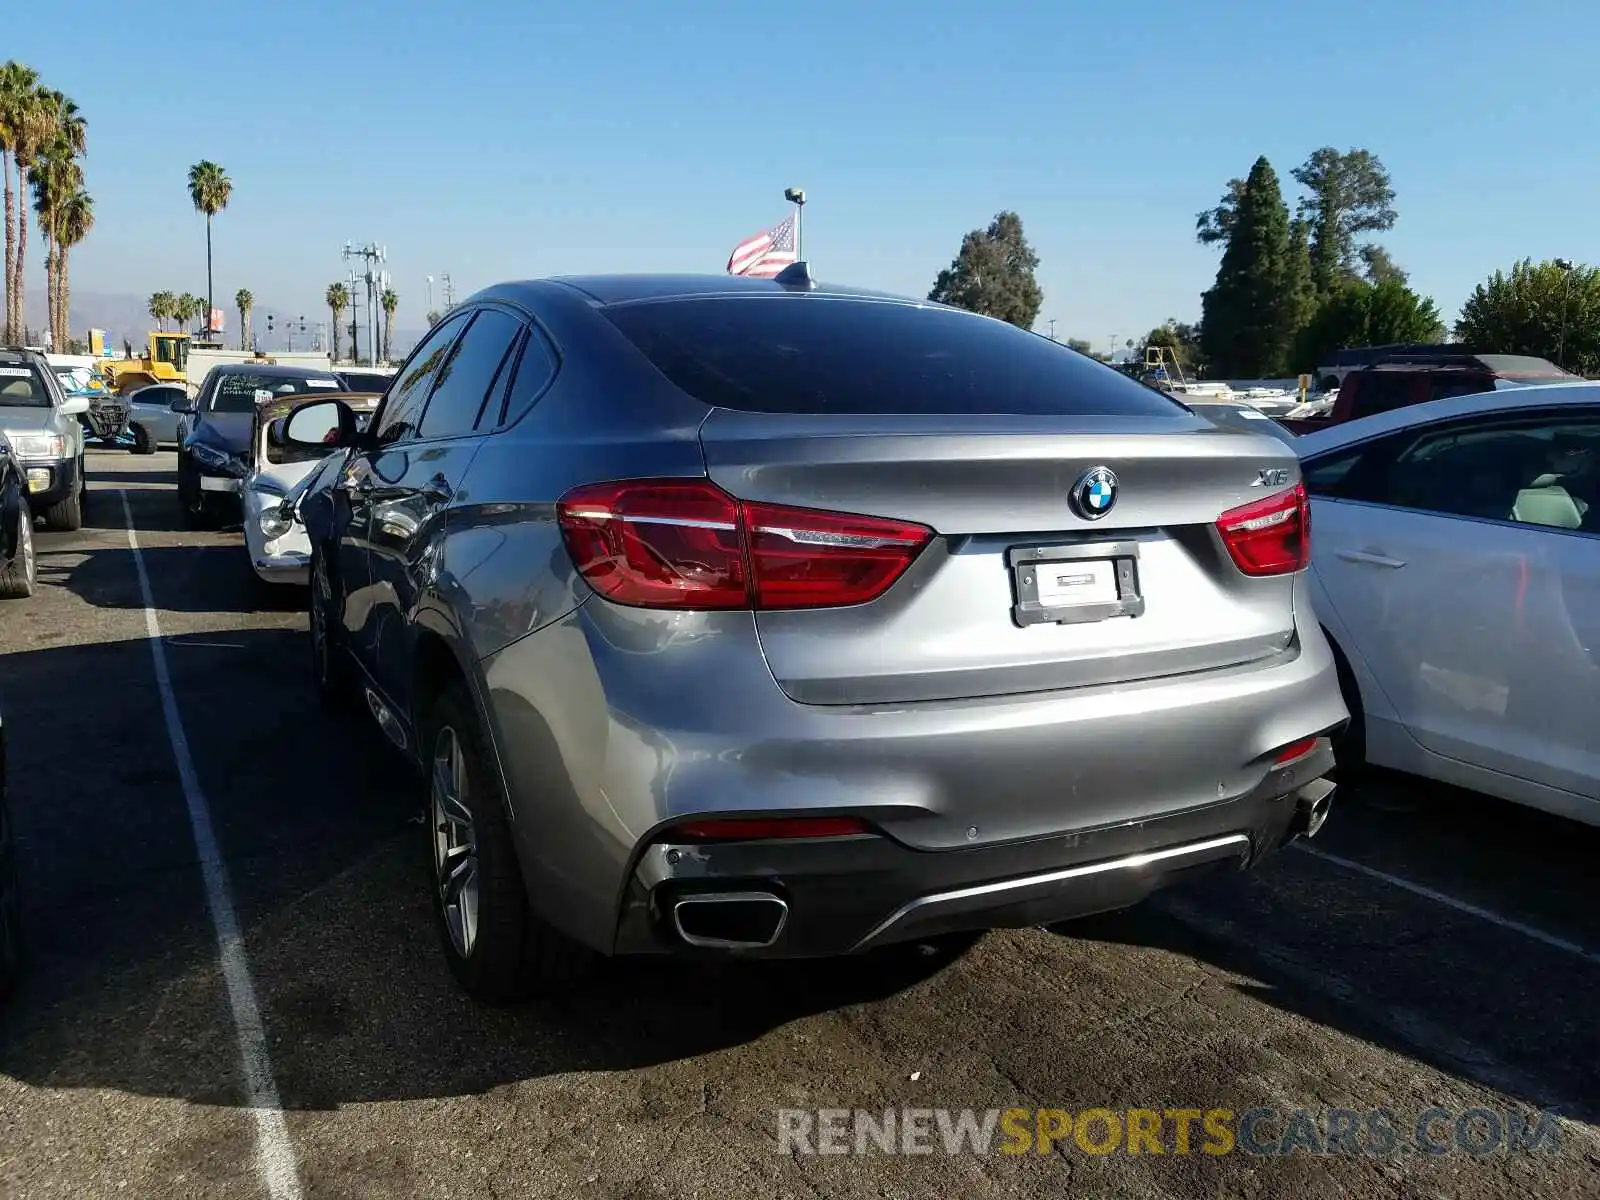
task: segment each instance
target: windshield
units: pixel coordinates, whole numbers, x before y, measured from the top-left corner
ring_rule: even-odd
[[[48,408],[52,406],[51,396],[42,377],[33,367],[0,364],[0,407],[25,408]]]
[[[222,375],[212,395],[208,411],[219,413],[254,413],[258,403],[277,397],[318,390],[343,391],[345,386],[333,375],[308,377],[274,376],[257,372]]]

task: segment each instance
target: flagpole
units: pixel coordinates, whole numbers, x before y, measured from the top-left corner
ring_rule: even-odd
[[[803,261],[802,224],[802,215],[803,207],[806,202],[806,196],[803,189],[791,187],[785,190],[785,199],[791,202],[795,207],[795,257],[797,261]]]

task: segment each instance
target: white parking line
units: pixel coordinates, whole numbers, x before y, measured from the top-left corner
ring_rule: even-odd
[[[259,1007],[232,898],[229,877],[214,834],[209,805],[199,785],[173,689],[149,580],[125,490],[118,490],[126,521],[128,542],[136,568],[162,708],[201,868],[222,971],[235,1025],[239,1054],[247,1091],[247,1101],[255,1122],[257,1168],[273,1200],[299,1200],[302,1194],[294,1155],[272,1071]]]
[[[1600,965],[1600,954],[1577,943],[1428,887],[1345,858],[1318,849],[1296,841],[1292,846],[1304,853],[1345,869],[1377,880],[1516,933],[1595,965]]]

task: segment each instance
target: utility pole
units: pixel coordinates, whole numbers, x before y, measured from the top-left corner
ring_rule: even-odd
[[[377,299],[375,288],[379,275],[374,266],[386,262],[386,249],[373,242],[361,247],[354,247],[347,241],[343,253],[344,260],[361,259],[364,268],[360,273],[360,283],[365,284],[369,337],[369,360],[371,365],[377,366],[376,322],[373,316]],[[352,327],[355,323],[356,297],[352,295]],[[353,354],[354,360],[359,363],[359,354]]]
[[[453,307],[455,302],[452,278],[449,273],[442,273],[441,278],[443,293],[444,312],[448,312]]]
[[[1056,339],[1055,329],[1056,323],[1056,319],[1052,318],[1048,320],[1049,331],[1048,335],[1051,341],[1055,341]]]

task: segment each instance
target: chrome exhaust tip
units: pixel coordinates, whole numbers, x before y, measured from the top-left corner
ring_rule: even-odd
[[[768,892],[714,892],[680,896],[672,904],[672,923],[677,936],[688,945],[700,948],[731,950],[749,950],[769,947],[777,941],[787,923],[788,907],[784,900]]]
[[[1310,781],[1295,792],[1296,811],[1291,823],[1290,834],[1292,838],[1304,837],[1309,839],[1316,836],[1328,818],[1336,788],[1333,782],[1324,778],[1318,778]]]

